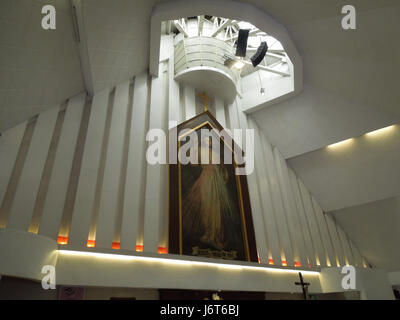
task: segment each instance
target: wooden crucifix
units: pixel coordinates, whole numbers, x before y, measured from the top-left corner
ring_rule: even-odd
[[[304,300],[309,300],[308,285],[309,287],[310,283],[304,282],[303,277],[301,272],[299,272],[299,274],[300,282],[295,282],[295,285],[301,285],[304,297]]]
[[[199,97],[203,99],[204,111],[207,111],[208,110],[207,105],[207,101],[211,101],[211,99],[207,96],[205,92],[201,92],[203,93],[198,94]]]

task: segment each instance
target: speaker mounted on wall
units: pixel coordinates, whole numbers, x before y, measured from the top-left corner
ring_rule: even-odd
[[[244,29],[240,29],[239,32],[238,39],[236,42],[237,47],[236,48],[236,53],[235,55],[239,57],[245,57],[246,55],[248,38],[250,30]]]
[[[262,42],[258,48],[256,52],[250,59],[252,63],[252,64],[255,68],[258,64],[262,63],[261,62],[264,58],[267,52],[268,48],[268,46],[266,42]]]

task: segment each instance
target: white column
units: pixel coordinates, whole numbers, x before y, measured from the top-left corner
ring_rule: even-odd
[[[39,229],[39,234],[48,236],[54,239],[57,238],[65,201],[68,184],[79,131],[83,110],[85,103],[85,94],[81,94],[71,99],[68,103],[64,120],[61,131],[54,162],[53,168],[50,179],[48,191],[46,197]]]
[[[305,245],[305,249],[310,263],[312,267],[316,267],[315,250],[312,241],[308,223],[300,193],[297,178],[293,170],[289,168],[289,175],[291,184],[295,199],[297,210],[299,220],[300,224],[299,227],[301,228]]]
[[[265,159],[265,163],[267,174],[269,180],[273,206],[274,210],[278,233],[282,250],[288,265],[294,265],[294,259],[292,246],[291,244],[289,232],[286,220],[285,215],[279,183],[275,161],[273,153],[272,147],[265,139],[263,144]]]
[[[355,262],[355,266],[362,268],[363,266],[363,260],[360,253],[358,249],[352,240],[349,239],[350,246],[352,251]]]
[[[336,266],[336,257],[332,244],[327,226],[322,209],[316,201],[314,197],[312,197],[312,201],[314,210],[321,235],[324,247],[325,247],[327,255],[331,264],[331,266]]]
[[[111,248],[115,229],[115,224],[118,207],[119,194],[124,141],[126,130],[126,120],[128,108],[129,92],[130,83],[126,82],[116,87],[113,108],[110,130],[104,173],[103,188],[101,193],[98,219],[96,231],[96,247],[105,248]]]
[[[269,258],[268,251],[268,247],[266,231],[264,227],[263,212],[261,201],[261,197],[259,188],[258,183],[256,168],[254,168],[254,172],[246,176],[248,184],[249,194],[251,206],[253,221],[255,235],[258,254],[261,261],[265,262]],[[241,110],[240,102],[237,98],[236,101],[232,106],[232,115],[236,115],[237,123],[236,125],[234,121],[230,122],[233,123],[232,131],[238,128],[245,130],[249,128],[247,120],[247,117]],[[243,147],[246,141],[243,137]],[[255,141],[252,141],[253,146]]]
[[[325,218],[327,223],[328,228],[333,244],[336,254],[340,266],[344,266],[346,264],[345,262],[345,258],[342,245],[341,245],[340,241],[335,224],[336,224],[335,220],[328,214],[325,214]]]
[[[174,54],[172,53],[169,59],[168,66],[168,83],[169,91],[168,112],[169,116],[168,117],[169,121],[176,121],[179,125],[180,119],[180,87],[178,82],[174,78]],[[171,129],[171,127],[168,128]]]
[[[353,256],[352,253],[350,245],[346,234],[341,227],[337,224],[336,225],[337,229],[339,238],[343,248],[348,265],[349,264],[354,266],[355,265],[355,261]]]
[[[143,73],[135,78],[134,88],[133,107],[128,158],[128,163],[127,168],[125,190],[121,236],[121,249],[130,250],[136,250],[137,236],[139,232],[139,228],[144,227],[139,225],[139,216],[144,207],[144,202],[145,170],[146,162],[145,155],[146,141],[148,94],[147,73]]]
[[[161,192],[162,188],[161,183],[162,171],[161,164],[151,164],[147,164],[146,178],[145,191],[144,226],[144,251],[156,253],[158,249],[160,225],[160,216],[163,209],[161,207],[162,197]],[[160,64],[159,73],[159,77],[152,79],[151,90],[150,108],[149,125],[149,129],[161,129],[163,126],[162,112],[160,109],[163,104],[163,99],[162,95],[163,91],[163,73],[162,64]],[[164,150],[160,150],[163,156],[166,156]],[[185,94],[187,93],[185,89]]]
[[[40,114],[37,120],[23,169],[21,175],[17,188],[15,196],[9,217],[9,221],[7,227],[17,229],[28,230],[32,215],[34,206],[42,175],[54,129],[59,111],[59,107],[54,107],[47,111]]]
[[[215,101],[214,99],[215,105],[215,109],[216,117],[217,121],[221,124],[223,128],[226,128],[226,117],[225,112],[224,101],[218,97],[215,97]]]
[[[310,229],[311,237],[314,245],[316,257],[318,257],[317,264],[319,263],[320,266],[327,266],[326,261],[326,256],[324,248],[322,244],[322,240],[319,231],[318,225],[315,216],[310,193],[304,185],[301,180],[298,180],[300,192]]]
[[[232,130],[233,133],[233,129],[237,129],[240,128],[238,115],[238,111],[239,107],[238,105],[239,101],[237,97],[236,99],[233,103],[228,106],[228,112],[229,116],[230,128],[228,128]]]
[[[193,118],[196,114],[195,95],[195,90],[192,86],[188,85],[184,85],[184,100],[185,110],[186,120]]]
[[[3,132],[0,138],[0,208],[4,198],[13,169],[24,133],[26,125],[26,121]],[[1,225],[1,219],[0,221],[0,227]]]
[[[85,145],[76,197],[70,230],[69,239],[69,244],[81,247],[86,247],[93,214],[93,209],[98,176],[103,140],[109,100],[109,90],[107,89],[95,94],[93,98]]]
[[[161,173],[160,185],[161,185],[160,209],[159,224],[160,224],[159,235],[158,247],[168,248],[168,244],[169,230],[168,231],[169,222],[168,218],[169,218],[169,169],[167,164],[163,164],[160,169]],[[169,113],[168,106],[169,108],[168,91],[168,75],[167,68],[163,68],[163,89],[162,93],[163,101],[161,106],[161,128],[166,134],[167,141],[166,144],[166,148],[168,147],[168,127]],[[166,150],[166,157],[168,157],[168,151]]]
[[[275,218],[274,211],[272,204],[271,192],[265,166],[265,159],[259,131],[251,117],[248,118],[249,127],[255,130],[255,164],[259,186],[264,222],[264,227],[265,229],[271,256],[268,258],[272,258],[275,264],[280,265],[281,263],[281,251]]]
[[[299,227],[300,225],[299,220],[297,214],[297,210],[293,193],[289,179],[288,167],[285,160],[277,148],[275,148],[275,158],[277,166],[277,172],[285,211],[293,249],[294,253],[294,258],[301,263],[302,266],[306,266],[308,265],[304,242],[301,230]]]

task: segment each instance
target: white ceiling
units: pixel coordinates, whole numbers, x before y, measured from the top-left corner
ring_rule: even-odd
[[[286,159],[292,158],[324,147],[330,144],[352,137],[356,137],[368,132],[400,122],[400,116],[388,111],[384,111],[370,105],[352,103],[345,99],[326,90],[311,86],[306,84],[299,95],[293,98],[274,105],[253,114],[255,120],[273,145],[277,146]]]
[[[84,26],[86,37],[94,90],[96,92],[108,87],[113,86],[127,80],[140,73],[148,69],[149,61],[150,24],[151,12],[156,1],[152,0],[136,0],[132,1],[122,0],[82,0],[83,8],[83,12]]]
[[[35,115],[69,97],[83,91],[84,87],[78,51],[75,40],[71,14],[68,0],[46,1],[30,1],[0,0],[0,132],[17,124]],[[56,30],[46,31],[42,29],[41,24],[42,15],[41,10],[44,3],[49,4],[54,4],[57,11]]]
[[[363,254],[372,265],[376,267],[386,269],[389,271],[399,271],[400,251],[398,246],[400,242],[400,197],[396,197],[335,211],[331,213],[348,234],[350,234],[352,239]]]
[[[254,118],[271,142],[281,150],[297,173],[326,210],[342,208],[400,195],[399,175],[400,169],[399,137],[374,144],[361,141],[355,149],[344,152],[340,157],[321,149],[329,144],[365,133],[392,123],[400,123],[400,94],[398,76],[400,69],[400,43],[397,39],[400,23],[400,2],[396,0],[351,0],[358,13],[356,31],[344,31],[340,27],[342,6],[348,4],[347,0],[324,1],[318,0],[245,0],[266,12],[287,28],[303,59],[305,87],[303,93],[289,100],[257,112]],[[74,39],[71,11],[68,0],[0,0],[0,132],[84,90],[84,84],[77,45]],[[149,68],[151,11],[159,0],[81,0],[84,25],[83,36],[87,42],[90,72],[95,92],[127,80]],[[57,10],[57,29],[51,32],[40,29],[41,5],[53,3]],[[338,218],[351,237],[359,237],[353,227],[361,214],[359,209],[349,209]],[[397,216],[389,205],[386,216],[390,224],[381,226],[391,233],[390,220]],[[361,237],[356,241],[362,252],[369,242]],[[378,258],[382,265],[392,263],[383,256]]]
[[[400,195],[400,124],[374,135],[364,135],[344,144],[329,148],[324,148],[299,156],[290,159],[289,164],[319,202],[324,211],[331,211],[383,199]]]

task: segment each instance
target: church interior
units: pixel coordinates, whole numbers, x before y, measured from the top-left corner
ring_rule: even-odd
[[[112,0],[0,0],[0,299],[83,300],[400,300],[400,111],[399,100],[400,44],[398,40],[400,5],[398,0],[339,0]],[[234,161],[218,164],[181,163],[179,150],[205,127],[216,134],[207,140],[200,138],[201,150],[193,159],[221,144]]]

